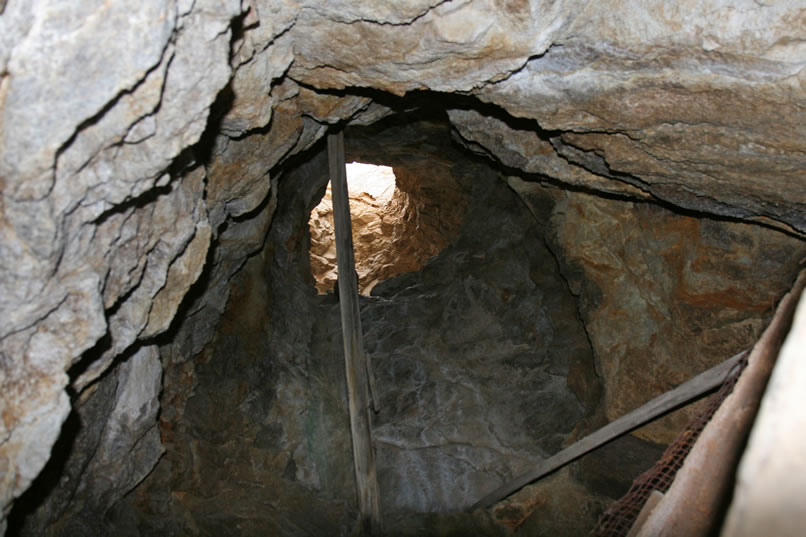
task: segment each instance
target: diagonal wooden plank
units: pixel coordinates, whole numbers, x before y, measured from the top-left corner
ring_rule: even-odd
[[[556,470],[598,447],[652,420],[678,406],[688,402],[702,395],[706,392],[720,385],[738,362],[743,358],[747,350],[698,375],[677,387],[653,399],[644,405],[599,429],[563,450],[539,463],[535,469],[512,480],[486,495],[470,507],[470,511],[480,508],[485,508],[503,499],[532,482]]]

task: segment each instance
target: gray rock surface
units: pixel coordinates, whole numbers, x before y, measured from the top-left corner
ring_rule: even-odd
[[[58,442],[54,459],[32,490],[54,487],[43,504],[25,518],[13,521],[15,531],[25,535],[60,536],[98,535],[114,533],[115,524],[105,516],[113,505],[140,482],[152,469],[163,452],[157,422],[162,376],[162,368],[157,347],[151,346],[140,348],[98,382],[94,393],[77,404],[78,409],[64,427],[75,434]],[[36,498],[30,494],[26,501],[35,502]]]
[[[502,182],[478,173],[466,222],[459,239],[421,270],[380,284],[373,292],[380,300],[369,302],[362,311],[368,349],[378,380],[381,403],[374,430],[378,451],[379,479],[386,513],[401,510],[418,512],[463,510],[507,479],[526,471],[536,461],[556,452],[585,412],[569,385],[570,363],[587,361],[590,371],[592,357],[572,299],[549,251],[543,246],[537,223]]]
[[[415,90],[456,91],[469,92],[491,82],[504,79],[524,65],[529,57],[543,54],[552,42],[573,19],[573,12],[581,2],[494,2],[484,1],[439,2],[432,9],[422,10],[408,21],[389,23],[387,5],[369,3],[355,4],[345,13],[335,9],[303,9],[293,29],[295,60],[288,74],[294,79],[317,88],[374,87],[398,95]]]
[[[185,291],[199,274],[210,235],[201,195],[204,178],[197,173],[176,180],[167,170],[181,151],[197,141],[206,126],[209,107],[230,76],[228,59],[230,18],[239,12],[238,2],[195,2],[192,10],[178,10],[175,3],[151,2],[134,12],[121,2],[90,2],[68,7],[49,2],[12,2],[0,18],[2,49],[2,127],[0,131],[4,234],[0,247],[0,307],[3,368],[0,377],[4,420],[0,432],[0,459],[5,467],[0,488],[0,505],[6,515],[12,499],[22,493],[44,465],[69,409],[66,370],[103,336],[110,349],[86,369],[76,386],[82,387],[100,375],[140,334],[153,335],[165,330]],[[157,295],[159,311],[152,312],[152,301]],[[171,290],[162,291],[170,275]]]

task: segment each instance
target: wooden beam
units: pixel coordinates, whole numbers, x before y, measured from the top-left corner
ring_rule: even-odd
[[[370,425],[370,394],[360,317],[346,174],[343,132],[328,135],[328,150],[337,256],[339,300],[340,306],[351,431],[361,533],[365,535],[378,535],[382,532],[375,458]]]
[[[736,474],[733,492],[729,494],[731,504],[719,536],[724,537],[752,537],[760,535],[773,535],[777,537],[803,537],[806,526],[806,512],[803,508],[804,493],[806,489],[806,459],[803,455],[806,441],[806,370],[804,363],[806,344],[806,293],[802,288],[806,274],[805,268],[794,288],[801,298],[792,295],[793,306],[792,321],[780,350],[757,414],[753,422],[747,446],[744,450]]]
[[[610,423],[563,450],[539,463],[535,469],[501,486],[484,497],[470,507],[469,511],[487,507],[501,500],[532,482],[556,470],[598,447],[650,421],[680,405],[689,402],[721,384],[729,373],[748,351],[745,351],[698,375],[674,389],[659,396],[633,411]]]

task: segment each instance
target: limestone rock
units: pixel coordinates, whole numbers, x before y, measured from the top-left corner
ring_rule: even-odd
[[[251,130],[260,129],[269,124],[277,97],[271,89],[275,81],[283,76],[293,60],[291,39],[287,33],[297,16],[295,11],[281,2],[253,0],[242,2],[243,14],[240,18],[232,48],[232,64],[236,69],[227,91],[219,98],[225,101],[227,110],[220,122],[220,130],[229,136],[238,137]]]
[[[544,181],[560,181],[576,187],[594,188],[602,192],[644,199],[650,197],[648,193],[629,183],[607,177],[607,170],[601,167],[593,167],[591,171],[559,155],[553,144],[558,143],[560,139],[543,132],[536,121],[514,119],[499,112],[498,116],[488,115],[474,109],[454,109],[448,111],[449,118],[459,134],[460,142],[471,150],[488,155],[508,167],[539,176]]]
[[[531,58],[524,68],[505,80],[483,88],[481,97],[506,109],[511,115],[536,119],[546,131],[556,132],[567,149],[557,151],[568,160],[614,180],[629,182],[663,200],[688,209],[762,221],[775,221],[784,228],[805,229],[806,187],[801,174],[806,133],[797,118],[804,104],[803,82],[806,51],[799,43],[797,25],[791,21],[803,19],[803,8],[796,3],[760,4],[744,1],[742,10],[729,1],[700,4],[693,2],[652,2],[640,5],[619,1],[589,4],[543,56]],[[606,173],[596,171],[604,165]]]
[[[259,150],[272,142],[267,136],[254,135],[238,140],[232,140],[224,136],[217,137],[216,156],[207,167],[208,181],[206,195],[209,211],[209,218],[216,227],[226,221],[229,216],[237,217],[256,209],[269,193],[271,182],[269,171],[279,158],[272,152]]]
[[[245,263],[247,259],[262,247],[276,208],[277,179],[273,179],[269,188],[270,196],[252,217],[231,222],[218,236],[203,275],[193,294],[188,297],[183,314],[176,324],[171,338],[161,346],[160,350],[165,368],[165,383],[162,395],[163,406],[160,416],[163,435],[170,440],[172,430],[177,420],[184,412],[186,401],[196,387],[194,362],[188,359],[199,354],[215,336],[217,326],[230,298],[230,288],[228,284]]]
[[[0,495],[4,515],[12,498],[21,494],[45,463],[70,405],[63,391],[69,380],[64,372],[107,332],[107,310],[126,297],[127,308],[117,307],[110,322],[116,348],[86,372],[83,384],[99,375],[119,352],[131,344],[145,325],[152,297],[160,290],[172,263],[207,216],[198,204],[185,221],[160,249],[153,242],[150,262],[128,250],[138,231],[157,238],[169,225],[155,222],[155,190],[172,182],[167,170],[180,151],[196,142],[204,129],[210,104],[230,77],[228,25],[240,8],[237,2],[200,2],[178,15],[174,3],[152,2],[133,11],[121,2],[90,2],[78,7],[45,2],[11,3],[0,18],[2,40],[2,114],[0,175],[3,179],[3,221],[8,230],[0,246],[3,369],[0,378],[5,417],[0,454],[7,463]],[[164,328],[169,318],[154,323],[155,332]],[[177,289],[171,303],[182,299]],[[175,180],[169,191],[180,191]]]
[[[4,88],[3,125],[0,141],[4,148],[0,174],[9,181],[4,187],[4,195],[19,201],[41,199],[53,185],[54,156],[69,140],[79,125],[94,117],[121,94],[136,87],[146,73],[159,65],[176,24],[176,15],[170,3],[153,1],[145,3],[134,14],[124,2],[86,2],[79,6],[56,6],[46,0],[29,3],[13,3],[0,21],[4,35],[16,24],[28,29],[21,40],[5,43],[3,71],[10,75]],[[97,47],[97,42],[103,42],[107,46]],[[51,117],[59,118],[58,122],[50,122]],[[75,69],[76,65],[84,65],[85,69]]]
[[[102,354],[76,379],[75,384],[80,389],[99,376],[116,357],[140,337],[152,336],[166,329],[187,289],[201,273],[210,236],[202,198],[204,171],[200,168],[186,176],[155,202],[140,209],[129,210],[118,218],[109,218],[112,230],[117,230],[118,222],[132,219],[134,229],[143,228],[148,229],[148,233],[130,231],[128,236],[114,238],[129,238],[133,243],[125,254],[129,262],[141,270],[136,280],[137,285],[120,303],[116,303],[113,312],[109,314],[109,336],[108,347],[100,347]],[[176,287],[163,291],[170,274],[174,277],[172,282]],[[161,309],[152,310],[153,306]]]
[[[205,222],[196,225],[195,234],[183,251],[169,267],[164,286],[153,298],[146,326],[140,334],[141,338],[148,338],[167,330],[182,300],[190,287],[200,275],[205,263],[211,236],[210,226]]]
[[[491,81],[500,80],[523,66],[529,57],[542,54],[572,18],[571,14],[579,2],[498,2],[484,1],[441,2],[426,11],[427,2],[418,2],[405,12],[413,15],[410,20],[390,24],[388,6],[368,3],[353,4],[347,12],[335,9],[303,9],[292,31],[295,37],[295,60],[288,74],[297,81],[320,88],[372,87],[399,95],[413,90],[460,91],[468,92]]]
[[[417,0],[413,1],[395,0],[376,5],[361,4],[347,0],[338,0],[324,5],[312,1],[302,2],[302,9],[313,13],[317,16],[334,20],[344,23],[351,23],[363,20],[370,20],[378,24],[386,24],[401,25],[408,24],[427,13],[432,8],[442,3],[444,0]]]
[[[517,4],[485,2],[441,3],[407,23],[379,24],[384,19],[371,4],[362,4],[363,12],[340,16],[326,10],[304,10],[291,31],[295,36],[295,60],[288,74],[297,81],[322,89],[372,87],[399,95],[420,89],[473,94],[504,109],[513,117],[534,119],[550,136],[529,148],[527,159],[543,159],[543,169],[560,169],[559,179],[605,191],[626,190],[643,197],[648,194],[684,208],[769,223],[804,234],[806,194],[801,176],[804,132],[797,119],[803,104],[803,72],[806,56],[798,38],[802,7],[788,2],[768,6],[747,2],[746,9],[737,9],[729,0],[701,5],[694,2],[668,4],[660,0],[636,8],[629,2],[600,2],[595,5],[567,2]]]

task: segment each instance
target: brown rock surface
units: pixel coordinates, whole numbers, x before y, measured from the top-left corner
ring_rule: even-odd
[[[616,201],[585,194],[563,193],[552,214],[553,229],[550,240],[558,254],[573,291],[579,295],[581,311],[605,387],[604,411],[608,420],[615,419],[700,372],[753,345],[782,292],[789,287],[806,252],[803,242],[774,230],[746,224],[679,215],[652,204]],[[637,435],[659,443],[669,443],[697,409],[686,409],[642,429]]]
[[[564,469],[535,484],[523,489],[508,499],[498,503],[491,511],[491,516],[495,522],[508,530],[508,534],[518,536],[561,537],[574,537],[587,534],[604,511],[608,499],[591,495],[589,491],[569,477],[569,469]]]
[[[805,56],[794,26],[806,20],[803,7],[793,3],[768,5],[749,2],[741,9],[726,1],[703,4],[695,2],[650,2],[639,6],[625,1],[589,3],[577,16],[565,35],[542,56],[531,58],[524,68],[505,80],[482,89],[482,98],[506,109],[511,115],[536,119],[543,129],[560,134],[558,154],[603,176],[630,183],[681,207],[750,219],[773,220],[804,233],[805,223],[806,184],[803,180],[805,130],[799,119],[806,94],[803,90]]]
[[[295,60],[288,74],[294,79],[317,88],[373,87],[398,95],[414,90],[458,91],[467,92],[493,81],[501,80],[522,67],[529,57],[542,54],[573,18],[566,9],[579,2],[554,3],[541,0],[537,2],[428,2],[435,5],[432,9],[407,10],[411,17],[397,15],[400,22],[390,23],[385,7],[369,3],[354,4],[348,12],[305,5],[292,31],[295,38]]]

